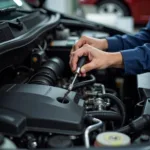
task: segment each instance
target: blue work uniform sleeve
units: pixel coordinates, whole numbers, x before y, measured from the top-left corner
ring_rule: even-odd
[[[116,52],[121,50],[134,49],[135,47],[144,45],[146,43],[150,43],[150,21],[149,21],[146,27],[141,30],[141,31],[134,35],[122,35],[124,36],[117,35],[112,37],[108,37],[107,39],[108,43],[108,51],[111,52]]]
[[[124,67],[125,73],[128,74],[137,74],[144,73],[148,71],[150,71],[150,43],[146,44],[143,44],[145,45],[137,47],[134,49],[129,49],[124,51],[120,51],[123,57]]]

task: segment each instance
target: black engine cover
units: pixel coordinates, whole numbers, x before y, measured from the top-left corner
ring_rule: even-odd
[[[68,97],[69,102],[62,103],[58,101],[58,97],[63,97],[66,91],[66,90],[59,88],[47,86],[30,84],[26,84],[22,85],[7,85],[3,87],[0,91],[0,132],[9,135],[17,136],[21,136],[25,131],[30,131],[47,132],[64,134],[75,135],[81,134],[83,130],[84,105],[84,101],[80,99],[78,95],[74,92],[71,92]]]

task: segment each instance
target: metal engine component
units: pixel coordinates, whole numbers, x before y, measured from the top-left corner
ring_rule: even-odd
[[[99,111],[104,110],[106,105],[105,104],[103,99],[101,98],[97,98],[93,101],[95,106],[97,106],[97,108]]]
[[[90,110],[96,110],[100,111],[102,110],[106,110],[106,108],[110,106],[110,99],[107,98],[105,99],[100,98],[100,96],[106,93],[106,90],[104,85],[99,83],[93,83],[95,84],[91,85],[81,88],[80,89],[78,92],[82,95],[83,99],[85,99],[85,107],[87,111]],[[60,81],[58,85],[59,86],[66,89],[68,87],[68,83],[69,83],[72,78],[71,77],[69,81],[69,79],[62,79],[62,84]],[[115,91],[110,91],[113,92]]]
[[[92,87],[93,88],[89,89],[85,92],[84,93],[84,97],[88,98],[86,100],[86,109],[89,110],[93,109],[96,110],[100,110],[98,111],[105,110],[109,105],[110,107],[110,100],[108,99],[105,100],[101,98],[98,97],[101,96],[101,95],[106,93],[105,88],[105,86],[104,85],[99,83],[95,83]]]
[[[39,146],[38,145],[37,141],[34,135],[32,134],[24,134],[26,135],[21,138],[21,143],[23,143],[23,147],[30,149],[35,149]]]

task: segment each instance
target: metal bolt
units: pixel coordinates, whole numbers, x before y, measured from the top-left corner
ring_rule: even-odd
[[[37,142],[35,141],[31,142],[28,143],[28,148],[31,149],[36,149],[37,147]]]

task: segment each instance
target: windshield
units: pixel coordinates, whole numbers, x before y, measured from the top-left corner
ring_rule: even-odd
[[[0,0],[0,9],[8,8],[13,6],[18,7],[24,10],[32,10],[32,8],[23,0]]]

